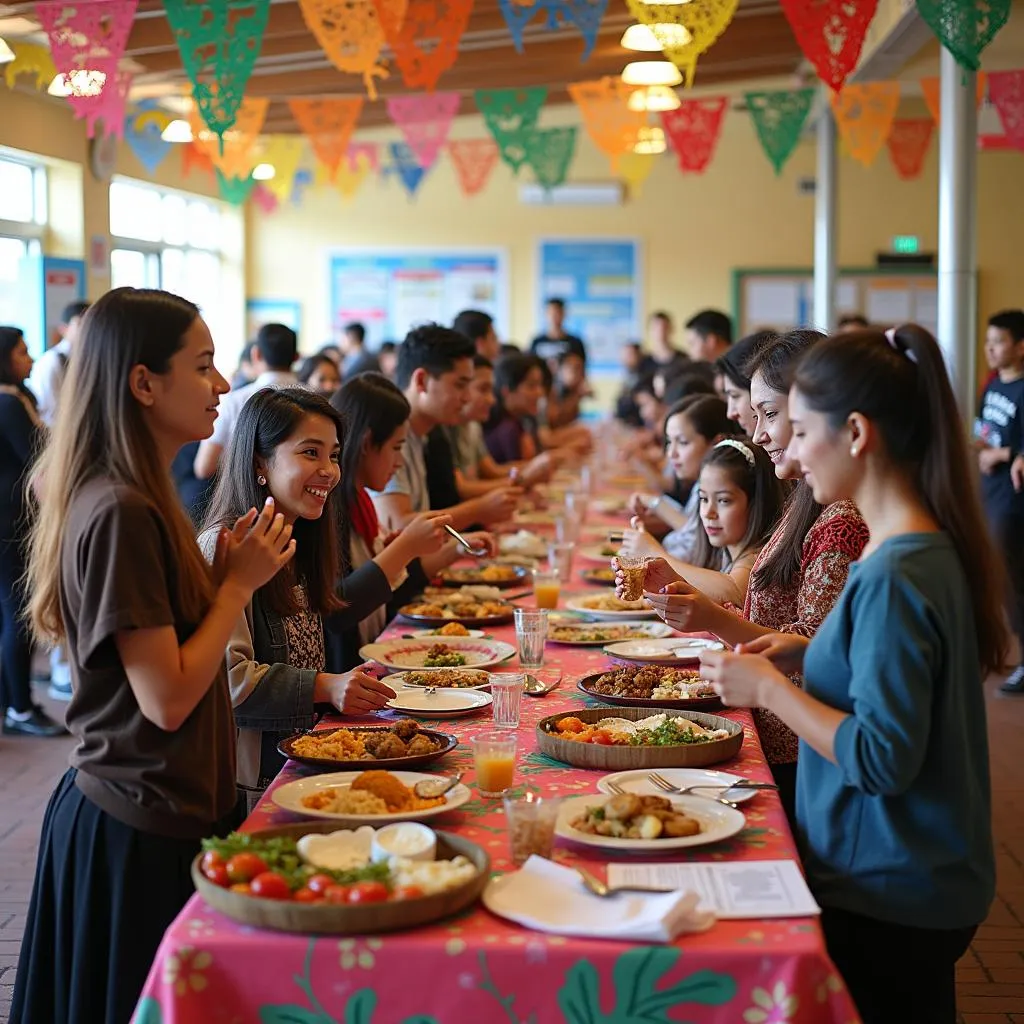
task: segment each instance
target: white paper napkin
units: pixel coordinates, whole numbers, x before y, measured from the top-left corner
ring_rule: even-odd
[[[669,942],[682,933],[706,931],[715,921],[714,913],[697,909],[698,895],[692,892],[678,891],[652,894],[625,893],[612,897],[598,897],[587,890],[574,870],[533,854],[519,871],[492,882],[484,894],[484,904],[494,913],[533,929],[558,934],[643,942]]]

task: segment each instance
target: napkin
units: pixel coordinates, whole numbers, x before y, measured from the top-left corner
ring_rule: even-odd
[[[484,897],[485,904],[495,913],[532,929],[557,934],[641,942],[669,942],[682,933],[706,931],[716,921],[713,913],[697,909],[699,895],[681,890],[663,893],[623,893],[613,897],[598,897],[587,890],[575,870],[532,854],[520,870],[494,882]]]

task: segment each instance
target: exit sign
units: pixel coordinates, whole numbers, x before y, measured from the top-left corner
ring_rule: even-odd
[[[917,254],[920,250],[920,244],[918,236],[909,236],[899,235],[892,238],[891,249],[893,253],[907,255]]]

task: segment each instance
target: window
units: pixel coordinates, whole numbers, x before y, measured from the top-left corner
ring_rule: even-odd
[[[31,325],[25,322],[26,314],[23,275],[23,260],[28,255],[38,256],[41,251],[41,241],[46,220],[46,172],[43,166],[0,150],[0,324],[17,326],[29,331]]]
[[[41,166],[0,156],[0,220],[29,225],[43,225],[46,221],[46,201],[45,170]]]

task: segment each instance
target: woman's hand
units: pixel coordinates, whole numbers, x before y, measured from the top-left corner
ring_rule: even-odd
[[[738,653],[750,655],[758,655],[768,660],[780,671],[789,674],[800,672],[803,666],[804,656],[810,640],[797,634],[783,633],[771,633],[741,645],[737,649]]]
[[[259,514],[254,508],[238,519],[232,530],[223,529],[218,537],[213,569],[215,578],[222,584],[232,584],[250,596],[273,578],[276,574],[294,556],[295,548],[291,525],[286,524],[283,515],[276,512],[273,498],[268,498],[263,510]]]
[[[644,586],[645,592],[655,592],[672,583],[683,581],[681,577],[674,571],[664,558],[653,558],[647,562]],[[613,558],[611,564],[616,573],[615,585],[617,594],[620,598],[624,583],[624,575],[619,567],[617,558]]]
[[[727,706],[764,707],[770,705],[770,695],[773,688],[779,685],[790,685],[786,677],[765,657],[724,651],[705,651],[700,654],[701,677],[711,682],[715,690]]]
[[[621,545],[621,553],[630,556],[641,556],[646,555],[659,558],[664,558],[666,553],[664,548],[657,539],[641,527],[639,517],[633,517],[630,528],[623,531],[623,539]]]
[[[395,696],[395,692],[389,687],[366,673],[372,663],[367,663],[348,672],[339,675],[323,673],[318,674],[314,690],[314,701],[322,703],[331,703],[341,714],[354,715],[367,715],[385,706],[386,702]]]
[[[443,512],[429,511],[415,516],[398,535],[407,546],[410,556],[410,560],[437,552],[443,547],[449,537],[444,527],[451,524],[452,520],[451,516]]]
[[[468,541],[474,550],[485,549],[487,557],[496,557],[498,553],[498,546],[496,538],[490,533],[482,531],[461,533],[463,537]],[[458,556],[463,556],[469,553],[461,544],[456,543],[456,551]]]
[[[666,624],[681,632],[707,631],[711,629],[711,620],[718,606],[699,590],[691,586],[685,581],[679,580],[661,588],[660,592],[650,592],[645,595],[652,607]]]

